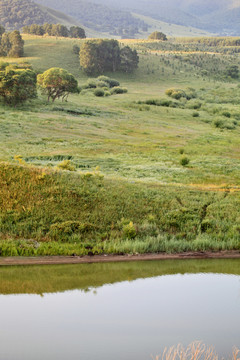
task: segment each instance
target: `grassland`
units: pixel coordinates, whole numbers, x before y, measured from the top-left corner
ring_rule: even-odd
[[[226,69],[232,65],[239,65],[238,47],[232,46],[210,47],[189,39],[181,39],[164,43],[139,40],[123,40],[124,44],[128,44],[138,50],[140,57],[140,68],[132,75],[117,73],[113,75],[128,90],[127,94],[98,98],[90,91],[84,90],[78,95],[71,96],[68,103],[48,104],[41,93],[36,101],[14,108],[0,105],[0,226],[0,251],[2,255],[56,255],[116,253],[171,252],[203,250],[240,249],[240,148],[239,143],[240,125],[240,88],[237,80],[226,77]],[[78,78],[81,87],[88,79],[80,70],[78,57],[72,53],[72,46],[81,42],[77,40],[25,36],[25,59],[39,72],[54,66],[62,67],[70,71]],[[194,90],[194,98],[177,100],[168,97],[165,92],[168,88],[183,89],[186,93]],[[77,171],[60,171],[58,165],[68,159]],[[183,157],[189,160],[187,166],[180,165]]]

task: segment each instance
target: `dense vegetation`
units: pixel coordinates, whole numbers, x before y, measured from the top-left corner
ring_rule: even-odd
[[[165,35],[164,33],[157,31],[155,31],[149,35],[148,39],[151,40],[159,40],[166,41],[167,39],[166,33]]]
[[[72,16],[78,20],[84,25],[95,30],[102,32],[107,32],[113,35],[118,35],[124,38],[132,38],[141,30],[147,31],[148,25],[144,21],[137,18],[133,16],[129,11],[116,9],[110,6],[104,6],[95,2],[91,2],[82,0],[61,0],[61,4],[56,0],[38,0],[37,2],[44,5],[49,6],[57,10],[61,9],[65,13]]]
[[[66,37],[75,38],[86,38],[86,35],[84,29],[77,26],[72,26],[69,30],[66,26],[59,24],[52,24],[44,23],[46,24],[42,25],[33,24],[29,26],[24,26],[22,30],[23,33],[27,34],[31,34],[41,36],[45,35],[54,36]]]
[[[17,30],[7,33],[5,31],[4,27],[0,27],[0,56],[3,57],[22,57],[24,54],[24,42],[20,34]]]
[[[39,6],[32,1],[26,0],[0,0],[0,18],[1,24],[5,27],[9,29],[20,29],[24,26],[29,25],[34,23],[41,24],[48,22],[54,22],[53,18],[39,8]]]
[[[102,74],[105,72],[115,72],[121,70],[127,73],[133,72],[138,66],[139,58],[136,50],[132,50],[129,46],[127,46],[120,48],[119,42],[116,40],[87,40],[81,45],[79,54],[80,58],[80,65],[83,70],[89,75]]]
[[[79,59],[71,50],[76,43],[81,47],[85,40],[42,38],[25,35],[26,60],[30,60],[34,69],[41,73],[52,67],[61,67],[72,73],[78,80],[82,93],[71,95],[68,104],[57,99],[52,106],[39,92],[39,100],[14,107],[0,104],[0,155],[2,162],[0,166],[0,246],[2,255],[82,254],[143,252],[234,249],[239,250],[240,246],[239,211],[240,207],[239,186],[239,109],[240,88],[237,80],[226,72],[233,66],[239,67],[239,59],[229,46],[222,45],[210,51],[208,45],[179,40],[159,41],[123,41],[121,45],[137,51],[140,60],[138,69],[129,75],[119,71],[114,73],[114,80],[110,72],[103,77],[89,80],[79,68]],[[119,83],[128,89],[128,94],[96,97],[94,93],[96,89],[110,92],[115,87],[119,88]],[[43,47],[47,47],[48,51],[42,52]]]
[[[7,63],[2,63],[0,66],[0,99],[3,99],[4,103],[11,105],[15,105],[18,103],[22,103],[27,100],[32,99],[37,97],[36,80],[36,75],[34,71],[27,66],[22,67],[15,65],[11,65]]]

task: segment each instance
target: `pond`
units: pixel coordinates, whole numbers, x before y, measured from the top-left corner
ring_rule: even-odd
[[[140,262],[45,266],[0,267],[0,360],[133,360],[149,360],[163,351],[164,347],[180,343],[186,345],[195,340],[200,340],[209,345],[214,345],[220,357],[230,355],[233,345],[240,347],[240,258],[231,260],[171,260]]]

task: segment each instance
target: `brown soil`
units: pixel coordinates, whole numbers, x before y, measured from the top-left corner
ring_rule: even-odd
[[[114,262],[144,261],[158,260],[177,259],[227,259],[240,258],[240,251],[225,251],[221,252],[190,252],[175,254],[145,254],[137,255],[139,254],[131,255],[107,255],[85,256],[81,257],[77,256],[61,256],[27,257],[0,257],[0,266],[11,265],[32,265],[75,264],[91,263]]]

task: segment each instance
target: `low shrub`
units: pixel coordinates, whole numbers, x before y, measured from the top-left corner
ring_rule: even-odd
[[[189,164],[190,160],[188,157],[182,157],[180,161],[180,164],[183,166],[185,166]]]
[[[227,111],[223,111],[222,114],[224,117],[231,118],[231,113]]]
[[[82,223],[78,221],[66,221],[64,222],[58,222],[51,225],[48,233],[48,237],[54,240],[63,240],[67,241],[69,236],[73,235],[74,234],[83,234],[89,232],[90,232],[95,228],[94,225],[86,223]]]
[[[199,113],[197,112],[193,112],[192,115],[192,117],[199,117]]]
[[[115,86],[117,87],[113,87],[111,90],[111,94],[122,94],[127,93],[128,90],[125,88],[121,88],[123,87]]]
[[[136,227],[134,226],[133,222],[131,222],[128,224],[123,226],[123,233],[124,237],[130,239],[134,239],[137,235]]]
[[[105,94],[104,90],[100,88],[96,88],[94,91],[94,95],[98,97],[103,97]]]
[[[56,166],[58,167],[58,168],[62,170],[75,171],[76,169],[75,165],[70,161],[72,160],[64,160]]]
[[[213,123],[215,127],[221,129],[233,130],[236,128],[236,124],[235,126],[234,122],[228,121],[226,121],[222,119],[215,119]]]

